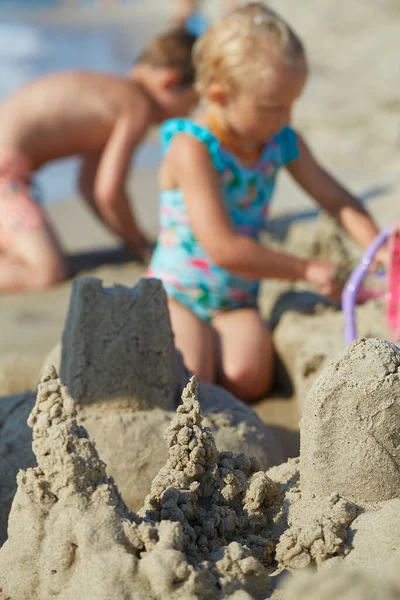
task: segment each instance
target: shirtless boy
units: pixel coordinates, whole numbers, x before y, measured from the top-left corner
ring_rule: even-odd
[[[148,248],[146,240],[136,224],[125,188],[125,181],[131,158],[150,126],[176,116],[186,116],[197,100],[193,86],[194,74],[191,53],[195,38],[183,30],[175,30],[155,38],[145,49],[128,77],[88,72],[74,72],[55,74],[35,80],[8,98],[0,108],[0,291],[27,290],[46,288],[69,276],[66,262],[51,230],[42,209],[35,200],[30,186],[32,174],[50,161],[74,155],[82,155],[83,160],[79,178],[80,189],[88,203],[103,223],[121,239],[125,245],[142,257]]]

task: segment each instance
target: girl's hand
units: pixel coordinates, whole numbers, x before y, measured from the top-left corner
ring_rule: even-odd
[[[384,269],[388,269],[390,261],[390,253],[389,248],[387,243],[378,250],[372,263],[372,270],[374,271],[378,270],[383,267]]]
[[[334,263],[312,259],[307,261],[305,273],[305,280],[310,283],[316,286],[320,293],[335,301],[340,300],[341,288],[337,282],[338,268]]]

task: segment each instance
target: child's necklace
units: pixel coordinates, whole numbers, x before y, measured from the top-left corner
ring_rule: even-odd
[[[242,147],[240,143],[233,139],[231,135],[227,133],[214,114],[210,114],[207,119],[207,125],[210,130],[219,140],[224,147],[240,159],[250,163],[253,163],[259,160],[263,151],[264,145],[260,144],[256,149],[247,149]]]

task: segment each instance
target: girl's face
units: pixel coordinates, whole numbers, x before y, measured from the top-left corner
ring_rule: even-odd
[[[279,64],[266,73],[265,78],[261,75],[256,87],[244,91],[240,91],[233,96],[227,97],[224,106],[220,106],[223,110],[223,117],[227,126],[235,136],[250,144],[262,144],[276,134],[285,126],[290,123],[292,106],[302,92],[306,81],[306,72],[305,68],[290,66]]]

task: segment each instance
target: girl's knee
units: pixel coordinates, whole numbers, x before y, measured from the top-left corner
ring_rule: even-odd
[[[184,359],[185,366],[195,375],[200,382],[209,383],[213,383],[215,379],[214,374],[214,365],[198,356],[187,356],[181,351],[183,355]]]
[[[185,365],[200,381],[207,383],[211,383],[215,381],[216,360],[216,342],[215,333],[207,323],[201,320],[188,308],[173,298],[169,298],[168,303],[172,327],[174,334],[176,347],[181,353],[183,357]]]
[[[230,365],[226,365],[224,369],[224,384],[232,393],[245,402],[254,402],[264,397],[269,391],[272,385],[274,372],[274,363],[272,359],[261,367],[244,361],[240,364]]]

